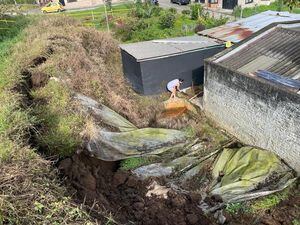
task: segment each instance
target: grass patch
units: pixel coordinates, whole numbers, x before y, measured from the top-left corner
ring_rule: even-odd
[[[23,109],[20,100],[21,96],[11,90],[21,82],[22,78],[15,74],[11,74],[10,68],[16,63],[10,57],[11,49],[13,45],[22,39],[20,33],[25,27],[28,23],[25,18],[21,17],[14,17],[14,25],[10,24],[9,29],[12,29],[8,32],[5,32],[0,35],[2,42],[0,40],[0,138],[1,142],[0,147],[0,161],[6,161],[10,158],[10,154],[16,149],[16,146],[21,144],[23,138],[28,134],[27,132],[33,121],[29,115],[28,111]]]
[[[70,91],[61,83],[51,79],[45,87],[33,91],[32,95],[35,101],[39,102],[34,109],[35,115],[41,127],[41,128],[37,134],[37,139],[39,147],[48,150],[48,154],[57,154],[62,157],[71,156],[81,143],[81,138],[79,134],[84,124],[84,117],[75,113]]]
[[[271,209],[278,205],[281,201],[286,200],[289,196],[289,192],[290,194],[291,187],[289,187],[287,188],[281,192],[269,195],[264,197],[260,199],[254,200],[250,205],[251,208],[253,212],[265,211],[266,210]]]
[[[122,4],[113,6],[111,11],[108,11],[110,29],[116,35],[114,36],[125,42],[131,42],[142,41],[172,37],[188,35],[194,34],[194,29],[196,25],[197,21],[191,19],[186,15],[175,13],[176,17],[174,27],[162,29],[160,25],[161,17],[159,16],[170,11],[155,7],[149,7],[145,9],[139,8],[137,9],[134,4]],[[68,15],[79,20],[83,25],[93,27],[100,30],[106,30],[107,28],[103,5],[94,10],[90,10],[79,12],[66,12],[66,15]],[[142,18],[135,17],[137,13]]]
[[[295,219],[292,221],[292,225],[300,225],[300,219]]]
[[[16,31],[15,27],[11,27],[12,31],[0,34],[3,42],[0,42],[0,149],[0,169],[1,173],[0,180],[0,224],[14,225],[37,224],[92,224],[92,221],[87,213],[83,210],[84,206],[75,204],[72,200],[65,187],[61,187],[61,181],[57,180],[58,174],[53,168],[50,162],[43,159],[32,149],[28,147],[29,130],[32,124],[35,119],[32,115],[30,109],[26,109],[26,104],[23,103],[23,97],[17,92],[25,81],[23,79],[21,73],[18,53],[22,54],[22,48],[19,48],[19,43],[24,41],[25,37],[22,31],[28,23],[24,23],[25,17],[13,17],[16,21],[16,27],[21,30]],[[25,53],[23,57],[28,57]]]
[[[150,164],[151,162],[152,161],[148,158],[144,157],[139,157],[135,158],[129,158],[121,161],[120,168],[122,170],[132,170],[144,165]]]
[[[242,213],[247,213],[251,212],[251,208],[245,203],[229,203],[231,204],[227,204],[225,209],[228,213],[233,214],[237,214],[235,215]]]

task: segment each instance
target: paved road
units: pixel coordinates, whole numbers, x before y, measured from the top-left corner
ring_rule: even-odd
[[[170,2],[170,0],[158,0],[159,4],[159,6],[161,6],[163,8],[175,8],[179,11],[186,10],[184,9],[189,9],[189,5],[180,5],[173,3]]]

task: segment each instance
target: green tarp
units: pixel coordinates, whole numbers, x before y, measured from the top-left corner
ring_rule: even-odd
[[[274,153],[264,150],[247,146],[237,149],[233,149],[225,148],[214,163],[212,173],[214,180],[212,183],[210,193],[213,195],[220,195],[225,202],[241,201],[249,199],[267,194],[271,191],[281,190],[295,180],[292,170],[277,157]]]
[[[86,147],[91,154],[95,157],[107,161],[116,161],[128,158],[136,157],[144,155],[151,155],[163,153],[163,152],[183,146],[188,138],[186,133],[178,130],[154,128],[147,128],[139,129],[123,117],[112,110],[88,97],[78,94],[76,94],[74,98],[79,102],[83,111],[94,116],[97,119],[109,126],[117,129],[121,132],[111,132],[99,127],[94,127],[94,130],[90,132],[93,134],[86,143]]]

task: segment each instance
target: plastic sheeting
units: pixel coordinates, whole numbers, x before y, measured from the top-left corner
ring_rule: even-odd
[[[215,162],[212,173],[214,180],[211,187],[211,194],[221,196],[224,202],[231,202],[247,200],[279,191],[283,189],[295,180],[292,170],[279,159],[274,153],[252,147],[243,147],[239,149],[224,149]]]
[[[261,77],[269,81],[273,81],[272,82],[287,86],[288,87],[294,88],[296,89],[300,89],[300,82],[299,80],[291,79],[286,77],[280,76],[282,75],[277,74],[264,70],[259,70],[256,72],[257,76]]]
[[[78,101],[81,105],[83,110],[87,113],[91,113],[93,115],[97,118],[98,118],[106,124],[113,127],[117,128],[122,132],[135,130],[138,128],[137,127],[120,115],[114,111],[102,104],[101,104],[94,100],[86,96],[79,94],[74,95],[74,99]]]
[[[101,130],[101,128],[98,128],[96,133],[93,138],[91,138],[87,144],[87,148],[93,155],[93,156],[106,161],[116,161],[128,158],[136,157],[144,155],[157,155],[169,150],[174,149],[181,146],[182,148],[187,138],[186,134],[180,131],[168,129],[150,128],[138,129],[133,131],[123,132],[109,132]]]
[[[174,150],[184,146],[188,137],[186,133],[178,130],[154,128],[147,128],[139,129],[123,117],[114,111],[88,97],[78,94],[76,94],[74,98],[80,103],[81,107],[86,113],[90,113],[99,119],[104,123],[117,129],[122,132],[111,132],[97,126],[95,126],[93,131],[90,131],[92,134],[86,144],[86,147],[91,154],[95,157],[107,161],[116,161],[128,158],[136,157],[144,155],[156,155],[172,149]]]

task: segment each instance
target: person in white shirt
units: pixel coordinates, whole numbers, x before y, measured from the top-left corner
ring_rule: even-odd
[[[176,97],[176,92],[179,91],[180,91],[180,86],[183,82],[185,80],[178,78],[180,79],[175,79],[169,82],[166,87],[167,87],[167,90],[171,92],[170,100],[171,99],[172,99]]]

